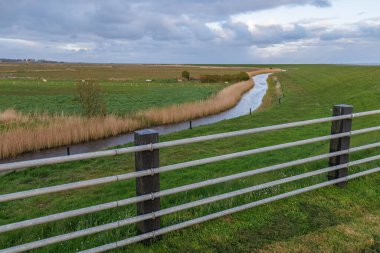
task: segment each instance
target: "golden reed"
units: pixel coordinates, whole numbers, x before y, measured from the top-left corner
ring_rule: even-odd
[[[240,82],[227,87],[214,96],[206,100],[169,106],[164,108],[154,108],[146,110],[137,114],[138,117],[147,121],[155,125],[160,124],[171,124],[198,118],[219,113],[231,108],[235,106],[240,100],[243,94],[252,88],[253,84],[252,80]],[[251,77],[256,75],[283,71],[280,69],[258,69],[248,73]]]
[[[249,81],[240,82],[227,87],[215,95],[206,100],[181,104],[157,109],[149,109],[145,111],[138,112],[134,117],[128,118],[109,115],[102,117],[87,118],[78,116],[65,116],[57,115],[53,116],[45,114],[41,115],[25,115],[14,110],[10,109],[0,112],[0,123],[3,129],[0,132],[0,158],[6,158],[30,151],[37,151],[43,149],[84,142],[118,135],[153,125],[168,124],[179,122],[202,117],[218,113],[233,107],[238,103],[244,93],[253,87],[253,83],[250,79]],[[274,72],[278,70],[267,69],[248,73],[251,75]]]
[[[184,121],[218,113],[233,107],[238,103],[242,95],[253,87],[252,81],[244,81],[232,85],[225,88],[214,96],[206,100],[169,106],[164,108],[154,108],[138,113],[137,116],[155,125],[160,124],[169,124]]]
[[[29,121],[24,121],[31,124],[21,124],[15,127],[10,126],[6,129],[0,132],[0,158],[11,157],[29,151],[37,151],[41,149],[48,148],[77,143],[118,135],[118,134],[132,131],[142,127],[142,123],[134,119],[117,117],[113,115],[109,115],[104,117],[87,118],[78,116],[43,116],[43,118],[33,117],[29,117]]]

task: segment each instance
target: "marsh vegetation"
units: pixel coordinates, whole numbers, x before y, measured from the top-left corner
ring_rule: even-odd
[[[0,96],[1,107],[5,108],[0,113],[0,137],[2,141],[0,145],[0,158],[11,157],[21,153],[94,140],[117,135],[150,126],[169,124],[202,117],[222,112],[236,105],[244,93],[254,86],[251,80],[230,84],[219,82],[211,84],[194,81],[179,83],[176,79],[170,80],[157,80],[148,83],[144,81],[113,81],[89,80],[79,80],[75,82],[66,80],[56,80],[41,84],[33,80],[0,80],[0,88],[2,92]],[[220,68],[211,68],[207,71],[219,73]]]

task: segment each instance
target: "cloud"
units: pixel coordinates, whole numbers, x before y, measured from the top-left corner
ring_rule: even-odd
[[[332,5],[330,1],[326,0],[315,0],[313,1],[313,5],[314,5],[318,7],[326,8],[327,7],[331,7]]]
[[[0,44],[4,44],[6,45],[8,44],[19,45],[27,47],[34,47],[38,45],[39,44],[33,41],[20,39],[8,38],[0,38]]]
[[[351,23],[341,27],[334,29],[330,29],[326,31],[321,32],[319,36],[321,40],[332,41],[340,40],[342,39],[361,40],[376,39],[380,39],[380,21],[375,20],[371,19],[355,23]]]
[[[33,1],[22,0],[11,2],[0,2],[0,33],[15,34],[19,35],[23,34],[27,37],[35,37],[45,35],[61,37],[79,34],[91,34],[107,39],[119,38],[132,39],[140,39],[146,35],[158,40],[182,39],[189,31],[199,38],[207,38],[208,27],[204,24],[211,21],[221,21],[232,15],[243,12],[255,11],[274,8],[279,6],[294,5],[304,5],[327,6],[328,0],[276,0],[261,1],[241,0],[237,3],[229,0],[212,0],[207,2],[199,0],[191,1],[169,0],[155,1],[151,0],[129,1],[116,0],[108,1],[47,1],[41,0]]]
[[[241,0],[234,1],[226,0],[195,1],[173,0],[143,0],[75,1],[20,0],[11,2],[0,1],[0,57],[43,58],[72,61],[125,62],[213,62],[217,63],[232,62],[242,62],[296,59],[313,59],[312,54],[320,56],[320,52],[345,51],[354,42],[360,44],[366,42],[375,45],[380,35],[379,21],[376,17],[368,18],[367,9],[358,21],[337,23],[335,16],[319,18],[317,11],[325,11],[334,9],[335,2],[324,0],[271,0],[263,1]],[[292,11],[302,8],[317,14],[297,19]],[[233,18],[248,13],[251,23]],[[268,22],[257,18],[259,14],[268,16]],[[281,18],[271,14],[274,10]],[[278,10],[290,12],[279,13]],[[355,10],[356,14],[361,10]]]

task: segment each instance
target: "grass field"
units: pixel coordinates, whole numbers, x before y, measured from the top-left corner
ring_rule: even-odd
[[[77,100],[76,81],[84,79],[92,79],[97,81],[103,89],[109,113],[124,114],[129,114],[138,110],[161,107],[192,101],[203,100],[225,87],[226,83],[204,84],[197,82],[178,82],[176,78],[180,78],[182,70],[188,70],[193,78],[203,74],[222,74],[237,73],[241,71],[253,71],[254,67],[238,67],[234,68],[228,67],[187,66],[177,65],[132,65],[102,64],[32,64],[22,63],[16,64],[0,63],[0,110],[11,108],[25,112],[44,112],[53,113],[80,114],[80,107]],[[145,82],[148,78],[151,82]]]
[[[43,78],[49,80],[79,80],[83,79],[106,80],[136,80],[157,79],[180,78],[183,70],[189,71],[191,77],[198,77],[203,74],[232,74],[241,71],[251,71],[254,66],[238,66],[234,67],[228,66],[201,66],[179,65],[161,65],[139,64],[67,64],[36,64],[20,63],[16,64],[12,63],[0,63],[0,77],[27,79],[33,79],[35,80]]]
[[[108,112],[120,115],[130,114],[137,111],[157,107],[164,107],[170,105],[193,101],[203,100],[214,94],[226,86],[226,84],[217,83],[212,85],[195,82],[177,82],[177,80],[158,80],[153,82],[137,81],[98,81],[104,91]],[[0,110],[12,108],[25,113],[35,112],[42,113],[47,112],[51,114],[80,114],[81,112],[75,81],[48,81],[46,84],[41,81],[31,80],[0,80]]]
[[[151,245],[136,244],[114,252],[378,252],[380,248],[380,175],[376,174],[352,181],[345,189],[329,187],[266,205],[166,235]],[[236,130],[329,116],[333,104],[345,103],[354,105],[356,111],[380,109],[380,67],[333,66],[325,65],[292,65],[282,67],[288,71],[276,74],[283,88],[284,96],[282,103],[278,103],[276,89],[273,81],[266,98],[266,107],[251,115],[160,137],[162,141]],[[4,224],[134,196],[134,181],[122,181],[117,183],[3,203],[0,208],[0,224]],[[0,193],[7,193],[133,171],[133,154],[43,167],[0,176]],[[326,123],[262,134],[232,138],[165,149],[160,151],[161,166],[180,162],[329,134],[330,125]],[[328,141],[314,144],[245,157],[161,174],[161,189],[165,189],[319,154],[329,152]],[[0,244],[3,248],[114,221],[135,215],[135,206],[127,206],[12,232],[0,234]],[[289,176],[326,167],[328,161],[321,161],[204,188],[162,198],[161,204],[163,208]],[[161,225],[166,226],[214,212],[326,180],[326,174],[312,178],[200,207],[163,217]],[[133,225],[46,247],[32,252],[72,252],[116,241],[137,234]],[[378,132],[352,137],[352,147],[380,141],[380,136]],[[353,129],[357,129],[379,125],[380,116],[354,119]],[[380,148],[351,154],[351,160],[379,154]],[[380,166],[380,161],[350,168],[351,173]]]

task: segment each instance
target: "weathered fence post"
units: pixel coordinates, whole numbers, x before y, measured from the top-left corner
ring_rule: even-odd
[[[140,171],[159,167],[159,150],[157,149],[148,151],[138,152],[135,153],[135,170]],[[159,174],[152,175],[136,178],[136,195],[138,196],[160,191]],[[157,131],[147,129],[134,132],[134,140],[136,146],[141,145],[155,143],[159,142],[159,135]],[[154,212],[160,210],[160,198],[153,199],[137,203],[137,215],[141,215]],[[137,228],[140,233],[147,233],[156,230],[160,228],[160,217],[155,217],[157,218],[144,221],[137,223]]]
[[[338,120],[332,122],[331,130],[331,134],[336,134],[343,133],[351,131],[352,123],[352,118],[348,119]],[[348,137],[344,137],[330,140],[330,153],[349,149],[350,145],[350,136],[346,136]],[[333,116],[339,116],[353,113],[353,106],[341,104],[342,105],[335,105],[333,108]],[[349,154],[346,154],[337,156],[329,158],[329,165],[334,166],[347,163],[349,162]],[[337,170],[329,172],[328,175],[328,179],[332,180],[347,176],[348,174],[348,167]],[[340,187],[346,186],[347,181],[339,183],[335,184]]]

